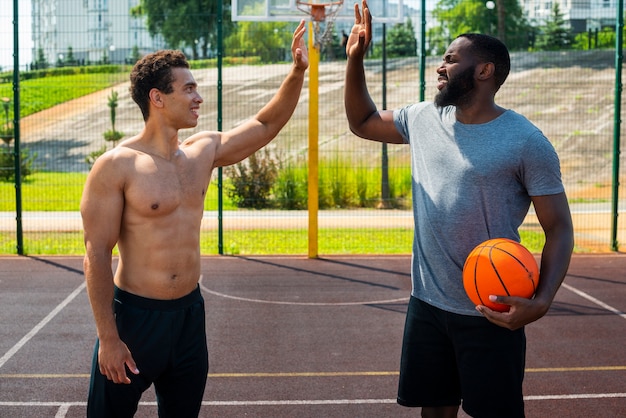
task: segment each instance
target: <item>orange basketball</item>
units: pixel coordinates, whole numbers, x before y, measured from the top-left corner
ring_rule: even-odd
[[[534,295],[537,288],[539,277],[539,270],[534,256],[522,245],[512,240],[501,238],[486,240],[474,248],[467,258],[463,270],[463,281],[466,292],[474,304],[487,306],[491,309],[502,312],[508,311],[510,306],[489,301],[489,295],[508,296],[516,296],[530,298]]]

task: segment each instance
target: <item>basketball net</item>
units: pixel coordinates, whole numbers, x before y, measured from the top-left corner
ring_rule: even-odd
[[[343,4],[343,0],[325,3],[312,3],[301,0],[297,0],[297,5],[298,9],[310,15],[313,21],[314,35],[314,45],[320,50],[323,45],[327,45],[332,41],[335,19]],[[323,30],[322,29],[322,23],[325,23]]]

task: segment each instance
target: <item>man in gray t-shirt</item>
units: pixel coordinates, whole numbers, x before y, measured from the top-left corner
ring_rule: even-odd
[[[415,221],[413,280],[412,295],[444,310],[465,315],[481,315],[466,295],[462,285],[461,273],[466,257],[476,245],[490,238],[508,238],[519,241],[518,229],[527,214],[532,196],[563,194],[558,158],[552,146],[539,130],[525,118],[509,109],[487,123],[465,124],[456,119],[454,106],[438,107],[432,103],[423,102],[394,111],[394,122],[404,141],[410,143],[413,184],[413,206]]]
[[[522,116],[495,104],[495,94],[508,76],[511,62],[506,46],[496,38],[478,34],[461,34],[449,46],[437,71],[439,92],[432,103],[419,103],[392,111],[378,111],[366,87],[363,59],[371,40],[371,17],[364,0],[361,9],[355,7],[355,21],[346,48],[348,58],[345,88],[345,108],[351,131],[366,139],[396,144],[408,143],[411,151],[413,206],[415,225],[412,266],[413,288],[408,308],[403,343],[398,400],[401,405],[422,407],[422,416],[456,417],[460,403],[467,413],[476,417],[524,417],[522,389],[525,357],[524,326],[546,314],[567,271],[573,247],[573,231],[570,212],[562,182],[558,157],[553,147],[539,129]],[[547,240],[541,255],[540,280],[536,295],[531,299],[492,295],[492,301],[510,306],[509,312],[495,312],[484,306],[475,307],[464,292],[462,270],[466,257],[475,246],[489,238],[507,238],[520,241],[518,230],[532,203]]]

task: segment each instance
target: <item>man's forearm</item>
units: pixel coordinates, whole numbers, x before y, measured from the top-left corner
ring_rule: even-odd
[[[344,90],[344,103],[347,117],[351,130],[358,135],[360,134],[360,128],[368,118],[370,116],[378,110],[370,95],[367,86],[362,58],[349,58],[346,69],[346,80]]]
[[[258,121],[277,134],[280,130],[290,119],[298,103],[303,85],[306,69],[301,69],[294,64],[287,76],[272,99],[257,113],[256,118]]]
[[[97,333],[100,340],[119,339],[119,335],[117,329],[113,309],[114,287],[112,270],[109,263],[86,258],[84,265],[87,291],[96,325]]]

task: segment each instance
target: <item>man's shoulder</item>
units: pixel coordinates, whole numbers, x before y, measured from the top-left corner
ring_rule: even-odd
[[[222,132],[214,131],[203,130],[195,133],[182,141],[181,144],[183,146],[188,146],[198,144],[205,144],[208,142],[215,142],[220,140]]]
[[[142,153],[136,149],[127,146],[123,144],[120,144],[115,147],[105,152],[96,159],[90,172],[90,176],[104,175],[112,177],[117,177],[122,176],[127,172],[127,168],[133,168],[137,159]]]

